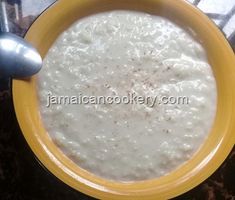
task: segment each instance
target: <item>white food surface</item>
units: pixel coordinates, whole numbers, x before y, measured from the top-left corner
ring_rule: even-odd
[[[120,181],[133,181],[149,179],[161,176],[170,172],[192,157],[206,138],[212,125],[216,111],[216,100],[217,96],[215,79],[207,59],[207,55],[201,44],[193,38],[191,34],[167,19],[138,12],[126,11],[113,11],[90,16],[78,21],[60,36],[49,51],[45,59],[43,68],[39,75],[39,91],[41,115],[47,130],[51,137],[62,150],[81,167],[99,176],[109,179]],[[190,100],[189,105],[156,105],[152,107],[137,104],[131,105],[52,105],[46,108],[48,92],[60,96],[81,94],[100,96],[117,95],[122,96],[132,92],[142,96],[168,95],[173,96],[187,96]]]

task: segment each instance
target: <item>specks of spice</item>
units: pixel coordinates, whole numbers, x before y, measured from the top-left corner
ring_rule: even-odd
[[[49,51],[44,60],[44,65],[39,76],[39,91],[41,114],[46,128],[57,145],[73,160],[81,167],[101,177],[119,181],[131,181],[151,179],[167,174],[189,159],[193,155],[203,142],[207,135],[213,122],[216,106],[216,86],[212,71],[206,59],[206,54],[201,46],[190,34],[167,19],[138,12],[124,11],[113,11],[81,19],[61,35]],[[48,91],[60,96],[69,96],[81,93],[86,96],[128,95],[134,92],[138,96],[156,98],[157,106],[150,107],[153,100],[140,104],[126,104],[70,105],[66,106],[58,105],[52,105],[47,108],[45,104]],[[190,100],[190,106],[162,103],[160,97],[168,97],[187,96]]]

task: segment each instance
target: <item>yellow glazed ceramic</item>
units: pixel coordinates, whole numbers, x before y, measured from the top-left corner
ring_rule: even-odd
[[[215,122],[210,134],[200,150],[193,156],[191,160],[170,174],[161,178],[147,181],[128,183],[112,182],[95,176],[80,168],[62,153],[53,143],[43,126],[38,108],[38,104],[36,86],[36,76],[28,80],[13,80],[13,88],[14,106],[21,129],[28,143],[38,158],[46,167],[50,171],[61,180],[77,190],[100,199],[107,199],[146,200],[151,199],[155,200],[171,198],[189,190],[197,185],[209,176],[217,169],[227,156],[234,145],[235,137],[235,61],[233,53],[229,45],[222,34],[210,20],[194,7],[182,0],[69,0],[60,0],[40,16],[36,22],[32,25],[25,38],[37,48],[43,57],[59,34],[70,26],[75,21],[85,16],[104,11],[119,9],[137,10],[167,17],[183,26],[186,26],[192,29],[197,33],[198,37],[204,44],[206,50],[216,78],[218,91],[218,107]]]

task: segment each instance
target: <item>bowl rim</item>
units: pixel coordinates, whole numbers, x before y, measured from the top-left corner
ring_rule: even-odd
[[[59,0],[43,13],[39,17],[33,24],[26,34],[25,39],[33,44],[39,51],[44,58],[47,50],[58,35],[60,33],[73,22],[80,18],[94,13],[116,9],[135,10],[145,11],[151,13],[158,12],[165,16],[173,19],[177,13],[179,18],[186,21],[197,30],[204,39],[207,51],[213,52],[213,65],[217,66],[215,71],[219,94],[218,107],[219,113],[219,117],[215,119],[215,124],[206,143],[190,161],[183,165],[178,169],[166,176],[151,180],[132,183],[119,183],[99,178],[80,168],[63,154],[53,143],[50,139],[40,119],[37,107],[38,107],[36,87],[36,75],[28,80],[13,80],[13,100],[17,118],[24,137],[35,154],[45,167],[57,177],[64,182],[75,189],[94,197],[102,199],[157,199],[169,199],[190,190],[211,175],[220,165],[225,159],[231,150],[235,142],[235,137],[232,133],[235,128],[235,109],[234,104],[235,92],[228,88],[235,85],[235,74],[232,69],[235,64],[233,51],[224,36],[209,18],[191,4],[183,0],[174,1],[172,0],[139,0],[138,3],[134,0],[121,0],[117,1],[107,0],[73,0],[69,4],[67,0]],[[219,68],[222,64],[226,66],[227,74],[225,78],[225,69]],[[220,47],[220,51],[212,47],[216,44]],[[215,56],[221,56],[224,61],[220,61]],[[221,130],[222,132],[218,134],[216,130]],[[203,33],[208,34],[208,36],[202,36]],[[46,42],[42,44],[47,35]],[[31,122],[31,126],[27,125]]]

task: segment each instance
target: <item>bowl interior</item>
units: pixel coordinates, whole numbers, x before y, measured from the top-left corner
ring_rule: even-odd
[[[28,143],[41,162],[57,177],[72,187],[94,197],[104,199],[168,199],[180,194],[189,190],[201,182],[213,173],[224,160],[234,145],[235,138],[233,132],[235,130],[234,115],[235,111],[234,106],[234,101],[235,93],[233,90],[235,78],[234,68],[235,64],[233,52],[222,34],[210,20],[194,7],[182,0],[175,1],[169,0],[121,0],[117,1],[105,0],[75,0],[69,2],[65,0],[59,0],[50,8],[42,14],[29,30],[25,38],[37,48],[44,58],[48,50],[58,36],[74,22],[83,17],[100,12],[112,10],[132,10],[143,11],[152,14],[163,16],[181,25],[188,29],[192,29],[196,34],[198,39],[202,42],[206,51],[216,79],[218,93],[217,112],[213,127],[207,139],[198,152],[185,164],[168,175],[156,179],[140,182],[126,183],[114,182],[100,178],[80,168],[60,151],[50,138],[42,123],[38,108],[37,89],[37,77],[33,77],[28,80],[13,80],[13,95],[16,114],[22,131]]]

